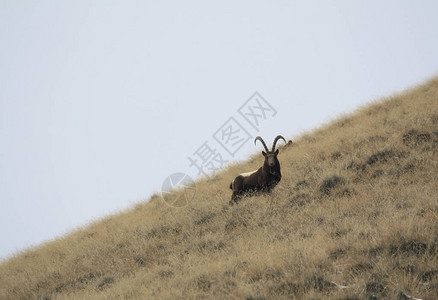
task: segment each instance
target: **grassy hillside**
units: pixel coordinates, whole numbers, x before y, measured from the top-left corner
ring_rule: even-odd
[[[201,180],[196,183],[196,193],[186,206],[179,208],[170,207],[158,196],[123,213],[111,216],[57,240],[19,254],[0,265],[0,299],[292,299],[414,299],[408,296],[425,299],[438,299],[438,78],[417,88],[368,106],[312,132],[294,139],[294,146],[280,148],[279,159],[282,167],[283,179],[270,196],[260,196],[244,199],[237,205],[229,207],[230,192],[229,183],[239,173],[252,170],[261,165],[263,159],[259,151],[245,163],[231,166],[211,180]],[[178,191],[169,196],[178,198]],[[279,129],[279,135],[288,129]]]

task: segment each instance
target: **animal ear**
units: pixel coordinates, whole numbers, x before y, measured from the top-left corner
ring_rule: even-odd
[[[277,156],[279,152],[278,148],[275,152],[275,153]]]
[[[266,156],[266,154],[263,150],[262,152],[263,156]]]

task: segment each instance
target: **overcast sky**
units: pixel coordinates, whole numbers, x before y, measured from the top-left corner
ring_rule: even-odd
[[[413,86],[438,74],[438,1],[430,1],[137,1],[0,1],[0,257],[7,257],[19,250],[54,238],[113,212],[125,209],[159,191],[167,176],[180,171],[196,179],[202,169],[208,175],[223,164],[242,159],[262,149],[253,143],[254,136],[261,135],[270,146],[275,135],[281,134],[290,139],[369,102]]]

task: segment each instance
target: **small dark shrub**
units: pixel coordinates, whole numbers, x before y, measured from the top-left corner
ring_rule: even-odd
[[[347,171],[348,170],[360,171],[364,171],[366,168],[366,164],[356,163],[358,162],[352,161],[346,166]]]
[[[320,187],[320,191],[321,193],[326,195],[330,195],[332,189],[336,188],[336,187],[345,182],[345,179],[341,177],[337,176],[331,176],[323,181]]]
[[[369,138],[369,142],[384,142],[388,140],[388,138],[387,137],[379,136],[373,136]]]
[[[344,230],[338,229],[335,231],[330,233],[330,237],[333,239],[338,239],[347,234],[348,232],[348,230]]]
[[[425,243],[419,242],[414,240],[414,241],[403,242],[400,246],[394,245],[390,247],[390,254],[393,255],[399,255],[403,254],[408,255],[413,255],[420,256],[425,254],[426,252],[427,246]]]
[[[381,293],[385,288],[383,284],[376,282],[370,282],[366,284],[366,292],[369,293]]]
[[[404,264],[406,265],[397,266],[398,268],[402,270],[406,273],[411,274],[415,273],[417,269],[414,265],[408,264]]]
[[[284,275],[282,271],[278,270],[268,270],[265,274],[265,278],[268,280],[279,281]]]
[[[134,260],[137,265],[141,267],[143,267],[147,265],[148,261],[149,260],[143,257],[135,257]]]
[[[283,282],[278,285],[269,289],[272,294],[275,294],[285,296],[293,296],[297,294],[302,290],[300,286],[301,285],[295,284],[297,283],[286,281],[288,282]]]
[[[317,275],[312,275],[312,276],[306,279],[305,283],[306,285],[309,289],[313,289],[320,292],[326,292],[332,290],[335,286],[336,285],[331,282],[326,280],[321,276]]]
[[[352,266],[349,270],[350,274],[354,276],[357,276],[365,272],[373,269],[373,265],[369,262],[362,262]]]
[[[308,182],[305,180],[301,180],[303,181],[300,181],[296,184],[295,189],[296,191],[297,189],[297,191],[307,187],[309,186]]]
[[[402,138],[404,144],[408,145],[409,146],[419,146],[431,140],[431,137],[430,133],[424,132],[420,132],[416,129],[411,129],[408,133],[404,134]]]
[[[338,159],[343,155],[339,152],[335,152],[333,153],[332,153],[331,157],[333,157],[331,158],[335,160]]]
[[[207,223],[215,217],[217,215],[214,213],[208,213],[204,215],[200,218],[201,219],[196,220],[193,222],[195,225],[199,225]]]
[[[115,279],[111,277],[105,277],[99,285],[97,286],[99,289],[103,289],[107,287],[115,282]]]
[[[335,260],[343,256],[347,253],[347,249],[344,249],[340,248],[333,251],[329,254],[329,258],[333,260]]]
[[[415,165],[410,163],[406,165],[405,165],[403,169],[404,169],[405,172],[413,172],[415,169]]]
[[[431,269],[433,270],[429,270],[422,273],[420,277],[423,282],[428,282],[435,278],[436,277],[438,277],[438,270],[436,269]]]
[[[372,165],[376,163],[385,163],[387,162],[398,155],[395,151],[390,149],[391,150],[384,150],[376,153],[372,155],[368,158],[366,162],[368,165]]]
[[[368,251],[368,255],[373,258],[374,258],[382,254],[384,249],[381,247],[376,247],[374,248],[373,248]]]
[[[377,170],[373,172],[375,173],[372,174],[372,178],[378,178],[382,176],[383,174],[384,176],[384,171],[380,169]]]
[[[337,194],[338,197],[350,197],[357,194],[355,190],[355,189],[346,188],[344,189],[338,193]]]
[[[207,241],[205,241],[200,243],[198,247],[199,251],[202,253],[206,252],[210,252],[219,251],[225,248],[225,245],[223,241],[216,242],[211,240]]]
[[[164,270],[159,272],[159,276],[162,278],[172,277],[175,274],[170,270]]]
[[[197,283],[198,288],[204,292],[208,292],[210,290],[212,283],[206,276],[202,276],[198,278]]]
[[[234,220],[236,219],[229,219],[225,225],[225,230],[228,231],[229,231],[241,226],[246,227],[247,227],[247,222],[242,219]]]

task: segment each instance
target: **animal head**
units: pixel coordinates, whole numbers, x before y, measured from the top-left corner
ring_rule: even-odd
[[[272,173],[277,173],[279,169],[279,162],[277,158],[279,152],[278,148],[276,151],[275,148],[276,144],[279,139],[286,141],[283,137],[279,135],[274,140],[273,145],[271,151],[269,151],[269,150],[262,138],[259,136],[256,137],[254,143],[256,144],[257,141],[260,141],[264,147],[266,151],[262,151],[262,153],[265,158],[264,167]]]

